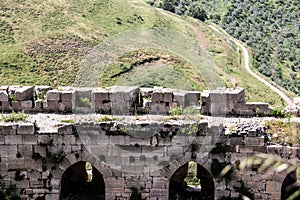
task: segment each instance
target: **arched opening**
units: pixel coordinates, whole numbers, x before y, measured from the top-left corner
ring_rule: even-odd
[[[290,198],[291,199],[300,199],[300,185],[298,181],[297,180],[297,172],[296,170],[289,173],[284,180],[282,184],[281,191],[281,200],[285,200]]]
[[[69,199],[76,200],[105,200],[105,185],[103,177],[101,173],[93,166],[86,162],[81,161],[76,163],[71,166],[64,172],[62,176],[61,185],[60,200],[65,200]]]
[[[211,175],[204,167],[197,163],[193,162],[189,162],[177,169],[172,176],[169,185],[169,200],[187,200],[191,199],[196,200],[214,200],[214,181]]]

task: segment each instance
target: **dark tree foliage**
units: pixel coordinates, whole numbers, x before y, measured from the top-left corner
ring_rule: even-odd
[[[204,21],[208,18],[207,15],[206,11],[202,5],[203,5],[200,1],[196,0],[161,0],[163,1],[157,0],[151,0],[147,2],[152,5],[163,9],[177,14],[179,15],[190,16],[198,19],[202,21]]]
[[[300,4],[299,0],[258,0],[205,0],[150,0],[154,6],[157,6],[175,13],[194,17],[202,21],[209,19],[216,23],[220,24],[227,32],[236,38],[244,42],[252,48],[253,52],[253,57],[252,64],[258,71],[286,89],[300,96]],[[156,5],[158,1],[162,5]]]
[[[222,21],[223,28],[230,34],[248,44],[254,50],[254,55],[253,66],[258,69],[259,72],[268,77],[279,85],[299,95],[300,93],[300,86],[299,82],[300,78],[300,66],[299,62],[300,56],[300,51],[299,47],[300,41],[299,37],[300,35],[300,20],[299,1],[292,0],[282,1],[278,0],[272,1],[262,0],[258,1],[252,0],[246,0],[242,1],[236,0],[232,0],[232,4],[229,8]]]

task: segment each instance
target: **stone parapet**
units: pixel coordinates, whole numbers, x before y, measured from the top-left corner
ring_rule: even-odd
[[[271,110],[267,103],[246,103],[244,89],[240,88],[235,89],[221,88],[214,90],[209,90],[201,92],[197,91],[193,91],[173,90],[159,87],[149,88],[141,88],[133,86],[113,86],[109,88],[84,88],[60,87],[56,89],[52,89],[48,86],[1,86],[0,93],[0,111],[8,112],[13,111],[44,112],[67,113],[94,113],[122,115],[143,114],[156,114],[163,115],[168,114],[170,110],[179,107],[185,108],[190,106],[201,107],[201,113],[211,115],[227,115],[254,116],[259,114],[266,115],[271,115]]]

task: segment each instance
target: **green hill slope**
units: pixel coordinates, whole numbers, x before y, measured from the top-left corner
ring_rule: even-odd
[[[149,86],[160,85],[173,88],[202,90],[208,87],[219,86],[226,86],[231,87],[240,86],[246,88],[247,100],[252,101],[268,101],[273,105],[281,105],[281,100],[267,88],[248,75],[241,64],[242,58],[235,45],[213,31],[203,23],[189,18],[182,18],[154,8],[139,0],[84,0],[62,0],[58,1],[54,0],[37,1],[33,0],[6,0],[0,2],[0,85],[10,85],[15,84],[30,85],[39,84],[57,86],[72,85],[76,82],[80,83],[82,77],[88,81],[92,74],[95,79],[94,85],[101,86],[107,86],[116,84]],[[117,45],[127,47],[120,54],[116,54],[108,65],[103,68],[99,63],[103,62],[104,57],[98,56],[103,52],[115,54]],[[202,37],[202,49],[198,45],[199,33]],[[91,56],[94,66],[87,64]],[[160,38],[159,42],[150,42],[154,38]],[[154,31],[151,37],[144,36]],[[145,43],[141,46],[137,45],[139,41]],[[130,49],[132,45],[137,47]],[[135,30],[145,30],[140,32]],[[94,73],[94,69],[99,71]],[[145,40],[149,40],[148,44]]]

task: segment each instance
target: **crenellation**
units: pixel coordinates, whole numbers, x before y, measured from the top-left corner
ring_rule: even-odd
[[[14,92],[16,102],[17,101],[23,101],[32,100],[33,98],[33,93],[34,87],[32,86],[24,86],[17,88]]]
[[[117,114],[126,115],[140,113],[146,113],[167,115],[171,109],[182,106],[184,108],[191,106],[201,107],[201,113],[210,115],[223,114],[227,115],[254,116],[259,112],[264,115],[271,115],[271,109],[267,103],[245,103],[245,91],[241,88],[232,89],[226,88],[220,88],[216,90],[207,90],[202,92],[196,91],[182,91],[156,87],[152,88],[141,88],[133,86],[123,87],[125,86],[115,86],[108,88],[84,88],[60,87],[57,89],[53,89],[48,86],[9,86],[7,90],[0,90],[0,110],[5,111],[13,111],[43,112],[66,113],[82,113],[93,112],[105,114]],[[224,113],[213,113],[218,103],[220,109],[224,110]]]

